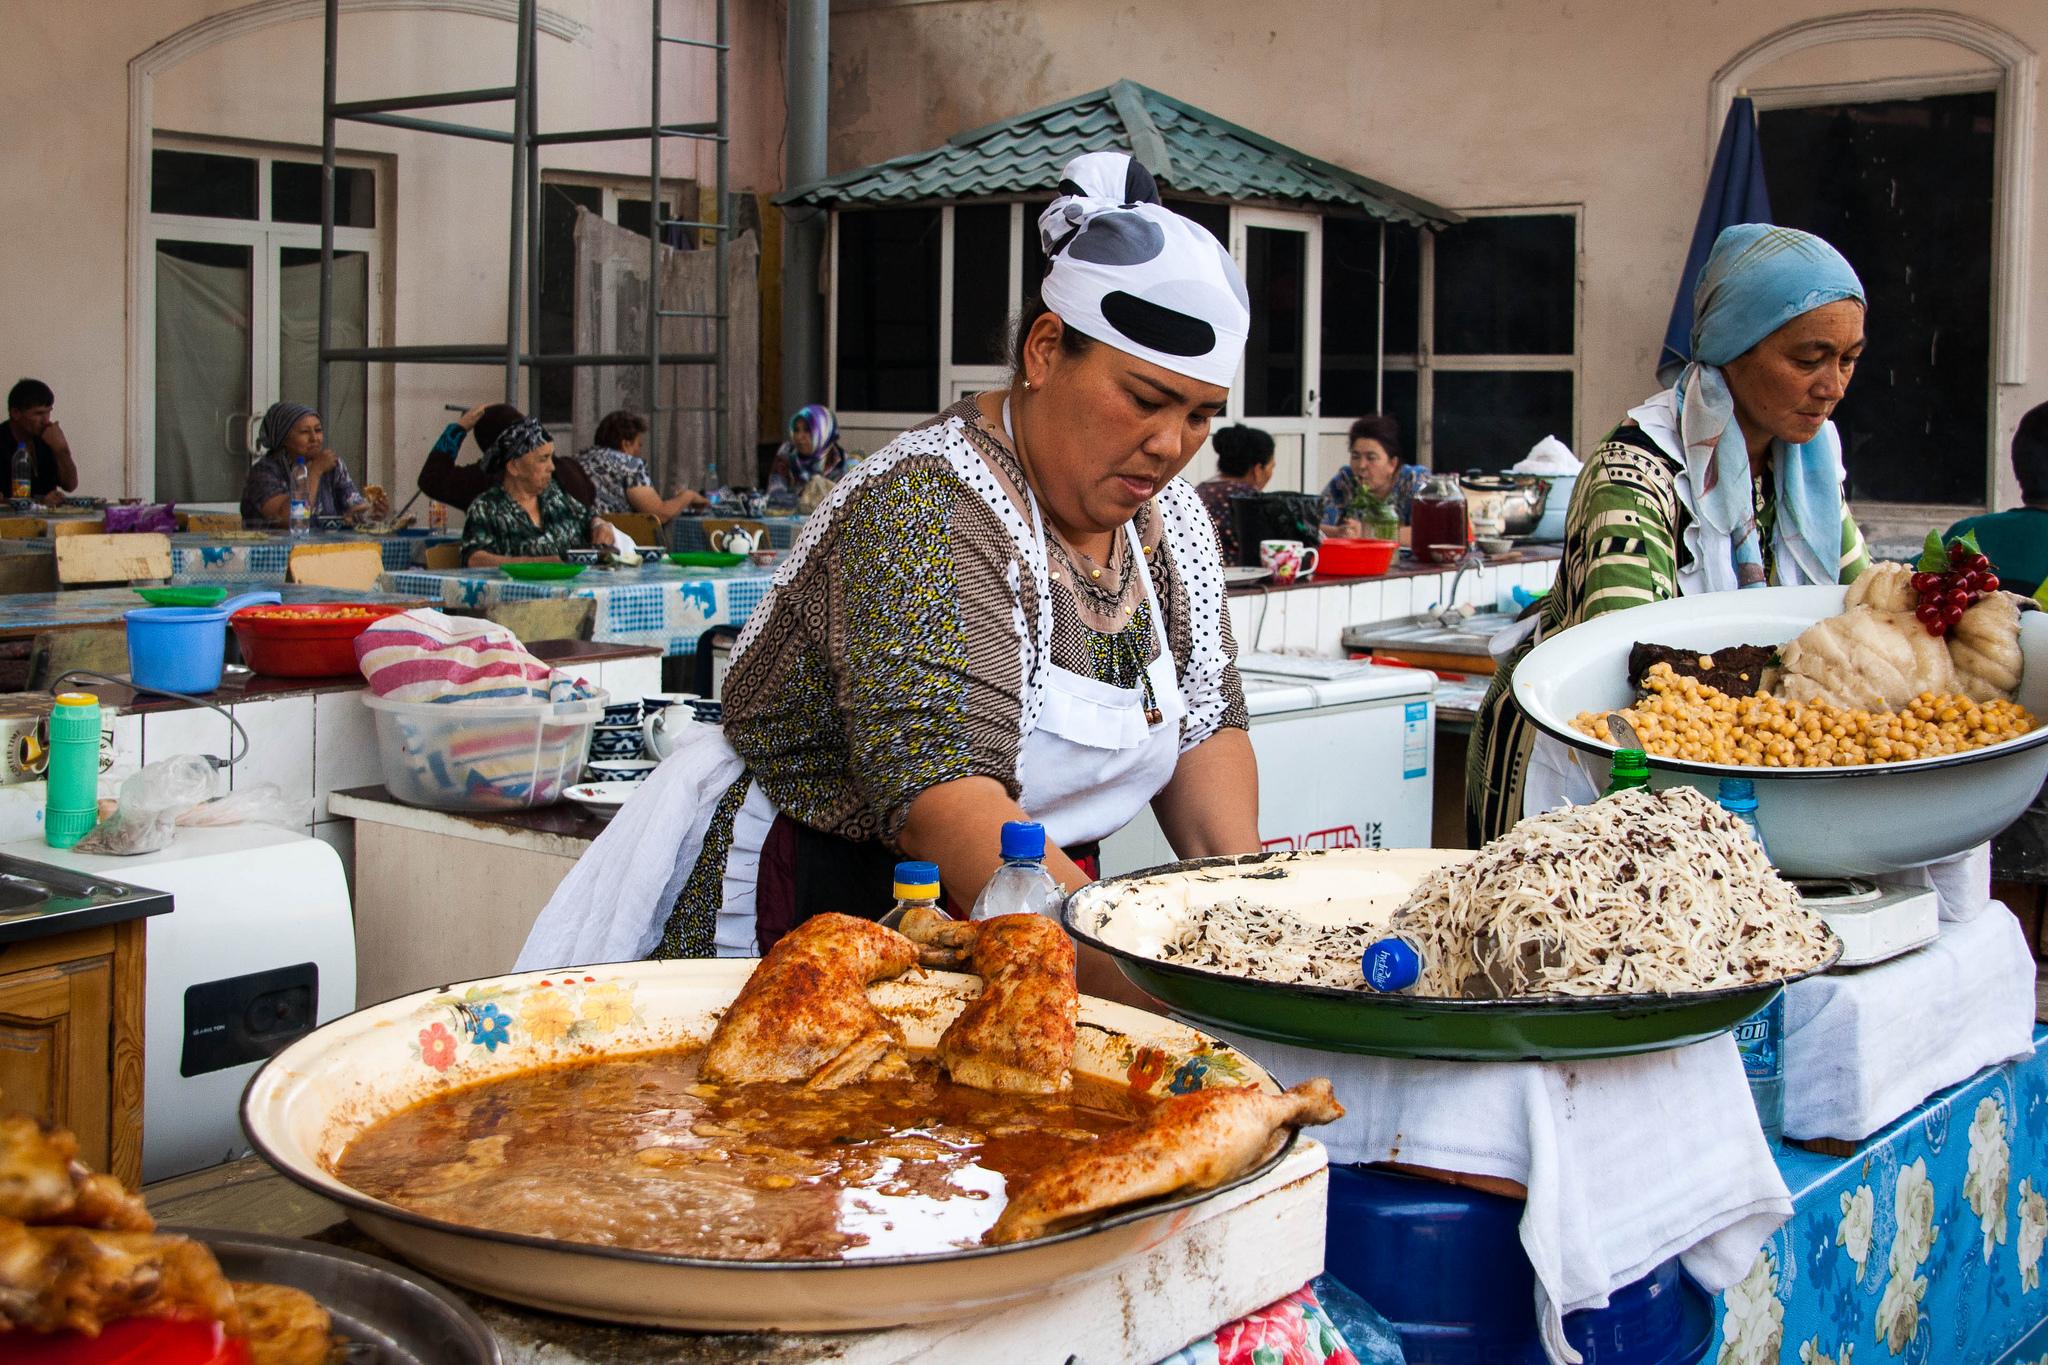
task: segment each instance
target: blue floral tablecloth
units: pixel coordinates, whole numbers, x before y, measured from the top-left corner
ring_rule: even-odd
[[[600,642],[654,647],[669,655],[693,655],[702,632],[714,625],[743,626],[767,594],[773,580],[770,572],[749,565],[730,570],[686,569],[663,565],[633,569],[590,569],[576,579],[559,582],[517,582],[496,569],[406,570],[384,573],[379,584],[385,591],[426,598],[447,607],[476,611],[504,602],[564,597],[590,597],[597,601],[592,638]]]
[[[667,526],[669,548],[678,551],[709,551],[712,547],[708,544],[703,519],[693,516],[679,516],[671,521]],[[757,520],[767,528],[771,548],[786,550],[792,547],[807,521],[804,517],[763,516],[744,520]]]
[[[2030,1059],[1992,1069],[1937,1095],[1842,1159],[1781,1147],[1778,1162],[1795,1199],[1794,1215],[1761,1250],[1746,1281],[1725,1292],[1717,1305],[1718,1333],[1706,1359],[1716,1365],[1890,1365],[2048,1365],[2048,1290],[2043,1287],[2043,1254],[2048,1245],[2048,1050]],[[2036,1048],[2048,1048],[2048,1030],[2036,1030]]]

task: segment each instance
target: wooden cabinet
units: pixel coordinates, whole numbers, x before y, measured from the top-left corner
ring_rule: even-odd
[[[95,1170],[108,1170],[133,1187],[140,1180],[143,983],[143,923],[135,921],[0,946],[0,1111],[23,1110],[76,1132],[82,1159]]]

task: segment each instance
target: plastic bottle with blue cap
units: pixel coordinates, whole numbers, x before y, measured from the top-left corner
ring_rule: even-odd
[[[1782,1132],[1785,1082],[1783,1060],[1784,1018],[1784,992],[1779,990],[1769,1005],[1736,1025],[1734,1034],[1760,1123],[1768,1140],[1778,1141]],[[1716,798],[1720,806],[1742,824],[1768,858],[1768,850],[1757,815],[1758,803],[1753,779],[1721,778]]]
[[[1364,952],[1362,963],[1366,983],[1372,990],[1383,993],[1413,993],[1422,972],[1422,956],[1416,945],[1404,937],[1391,936],[1374,942]]]
[[[1000,847],[1003,864],[983,888],[972,909],[971,918],[978,921],[1006,914],[1033,913],[1057,918],[1066,894],[1044,865],[1046,841],[1043,826],[1035,822],[1007,822],[1002,826]]]

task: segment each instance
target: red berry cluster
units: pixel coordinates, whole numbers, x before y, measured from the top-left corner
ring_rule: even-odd
[[[1949,569],[1945,572],[1919,572],[1912,575],[1911,583],[1919,601],[1914,614],[1931,635],[1938,637],[1948,634],[1960,620],[1965,611],[1985,594],[1998,591],[2001,585],[1989,559],[1957,541],[1948,546]]]

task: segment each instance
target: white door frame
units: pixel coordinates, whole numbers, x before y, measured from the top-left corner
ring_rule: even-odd
[[[1304,240],[1304,265],[1302,311],[1300,416],[1290,417],[1252,414],[1245,411],[1246,365],[1241,359],[1228,405],[1234,419],[1267,430],[1277,438],[1292,436],[1300,442],[1301,454],[1293,461],[1283,460],[1275,470],[1273,488],[1317,492],[1321,483],[1315,479],[1315,448],[1326,424],[1320,417],[1320,345],[1322,298],[1322,217],[1318,214],[1232,205],[1230,217],[1230,252],[1241,273],[1247,269],[1249,231],[1254,228],[1300,234]]]

